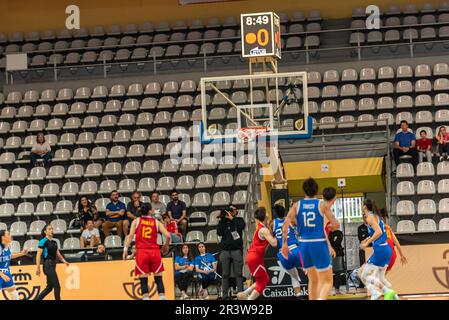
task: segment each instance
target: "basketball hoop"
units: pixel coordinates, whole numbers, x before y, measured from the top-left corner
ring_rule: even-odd
[[[251,141],[253,141],[260,137],[260,136],[269,132],[269,127],[265,126],[256,126],[252,127],[246,127],[238,129],[237,138],[240,143],[247,143]]]

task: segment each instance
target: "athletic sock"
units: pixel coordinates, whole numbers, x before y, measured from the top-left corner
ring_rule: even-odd
[[[259,296],[260,294],[255,290],[253,290],[251,294],[248,296],[247,300],[256,300]]]
[[[255,287],[255,284],[252,285],[245,290],[244,292],[247,296],[251,295],[251,294],[253,291]]]
[[[160,301],[161,300],[166,300],[166,298],[164,294],[159,294]]]

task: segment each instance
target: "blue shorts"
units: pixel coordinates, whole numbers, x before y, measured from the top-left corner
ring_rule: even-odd
[[[10,272],[2,272],[10,278],[10,281],[6,282],[0,276],[0,290],[6,289],[10,288],[14,286],[14,283],[13,278]]]
[[[385,244],[386,245],[379,245],[375,247],[373,247],[374,251],[370,258],[368,259],[367,263],[380,267],[384,267],[389,265],[392,255],[392,251],[389,245]]]
[[[331,263],[330,254],[327,242],[325,240],[321,241],[311,241],[309,242],[300,240],[299,244],[299,248],[301,255],[302,261],[302,265],[304,269],[308,269],[314,267],[319,271],[324,271],[331,268],[332,264]]]
[[[287,258],[286,260],[282,255],[279,251],[277,255],[279,261],[284,269],[286,270],[290,270],[294,268],[298,269],[301,268],[301,259],[300,252],[298,247],[291,248]]]

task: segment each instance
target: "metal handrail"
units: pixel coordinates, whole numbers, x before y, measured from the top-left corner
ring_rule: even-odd
[[[132,60],[126,60],[119,62],[109,62],[103,61],[102,63],[84,64],[66,65],[58,65],[51,67],[32,67],[27,71],[36,71],[72,69],[81,69],[91,67],[109,67],[117,65],[123,65],[125,64],[130,65],[145,64],[149,63],[158,64],[165,62],[194,61],[206,61],[215,58],[241,58],[241,54],[227,54],[223,55],[217,54],[210,55],[205,54],[201,55],[189,57],[165,58],[159,59],[154,55],[152,59]],[[293,54],[305,54],[326,52],[350,50],[373,48],[394,47],[409,47],[418,44],[422,45],[433,44],[447,43],[449,40],[437,40],[417,41],[413,41],[410,39],[412,41],[406,42],[396,42],[385,44],[381,43],[375,44],[363,44],[333,47],[323,48],[310,48],[294,50],[285,50],[284,53]]]
[[[95,51],[113,49],[132,48],[136,48],[150,46],[167,46],[179,44],[202,44],[210,42],[227,41],[237,41],[241,40],[241,36],[236,36],[232,37],[223,37],[203,39],[205,38],[198,39],[170,41],[163,41],[165,42],[155,41],[142,43],[126,44],[120,44],[109,46],[96,46],[90,47],[57,49],[45,50],[36,50],[27,52],[27,54],[45,54],[65,52],[90,51]],[[433,23],[405,24],[389,26],[381,26],[377,29],[368,29],[363,27],[355,28],[351,27],[347,28],[342,28],[322,30],[297,32],[288,32],[283,34],[283,36],[304,36],[313,35],[330,34],[343,32],[372,31],[383,31],[393,29],[403,29],[432,27],[449,26],[449,22],[435,22]],[[89,39],[97,39],[102,37],[93,36]],[[68,39],[71,40],[85,40],[80,38]],[[122,38],[130,35],[124,35],[123,36],[119,36],[116,38]],[[66,41],[62,39],[61,40],[55,39],[54,42],[61,41]],[[40,42],[52,42],[47,40],[43,40]],[[167,34],[162,32],[156,34]],[[290,25],[296,24],[298,23],[290,23]],[[352,19],[355,20],[362,20],[360,19]],[[1,54],[6,56],[6,53]],[[25,40],[24,43],[28,43]]]

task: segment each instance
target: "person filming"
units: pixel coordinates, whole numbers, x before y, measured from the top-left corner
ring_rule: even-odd
[[[238,292],[243,291],[243,279],[242,275],[243,263],[243,231],[245,227],[245,222],[243,218],[237,216],[237,210],[234,206],[226,209],[221,210],[221,213],[219,217],[220,220],[217,227],[217,235],[221,237],[220,245],[221,251],[219,258],[222,265],[222,293],[223,299],[229,299],[229,282],[231,274],[231,265],[232,267],[233,273],[236,279],[236,284]]]

